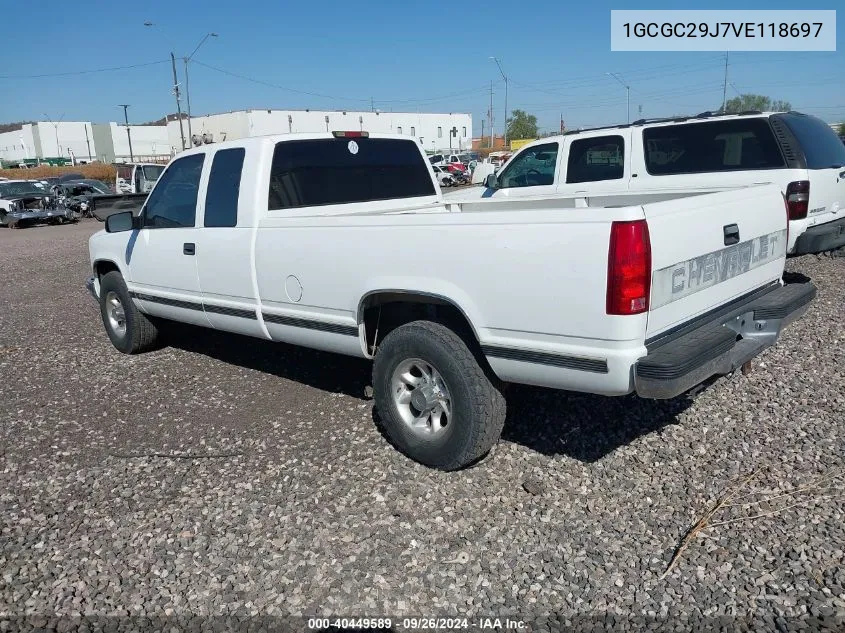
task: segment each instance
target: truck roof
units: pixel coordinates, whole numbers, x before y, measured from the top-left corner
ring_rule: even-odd
[[[178,152],[177,156],[205,153],[209,151],[223,148],[244,147],[252,145],[275,144],[279,142],[301,140],[308,140],[331,139],[336,138],[335,133],[340,131],[325,132],[294,133],[280,134],[271,134],[248,137],[212,143]],[[369,133],[364,131],[368,138],[403,140],[413,142],[422,150],[421,146],[415,137],[405,135],[385,133]],[[349,137],[349,140],[355,140],[356,137]],[[360,131],[351,131],[355,133],[360,133]]]

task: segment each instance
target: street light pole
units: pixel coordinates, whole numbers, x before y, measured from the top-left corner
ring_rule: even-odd
[[[630,86],[616,73],[608,72],[607,75],[612,77],[617,80],[620,84],[624,86],[626,90],[626,101],[627,123],[630,124]]]
[[[499,59],[493,56],[489,57],[495,61],[499,69],[505,83],[505,98],[504,103],[505,107],[504,130],[504,142],[506,149],[508,146],[508,132],[507,128],[508,112],[508,78],[504,73]]]
[[[58,126],[64,117],[65,113],[62,114],[58,121],[52,120],[50,116],[45,113],[45,117],[54,125],[55,136],[57,153],[57,157],[60,158],[62,157],[61,149],[59,143]]]
[[[180,100],[180,92],[176,68],[175,55],[171,49],[170,57],[171,56],[173,79],[173,92],[176,99],[177,111],[177,115],[179,119],[179,123],[181,143],[181,150],[185,150],[185,142]],[[157,24],[150,21],[144,21],[144,27],[150,28],[157,27]]]
[[[130,162],[134,163],[134,155],[132,147],[130,128],[128,121],[128,115],[127,110],[130,104],[119,104],[118,107],[123,107],[124,111],[125,122],[130,155]]]
[[[191,117],[191,108],[189,84],[189,71],[188,67],[191,60],[196,53],[209,37],[218,37],[218,34],[214,32],[210,32],[206,34],[195,48],[191,54],[184,58],[183,57],[184,64],[186,91],[186,98],[188,122],[188,138],[189,144],[193,144],[192,126]]]

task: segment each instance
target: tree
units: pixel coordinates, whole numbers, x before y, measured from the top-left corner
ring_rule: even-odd
[[[512,111],[512,115],[507,121],[507,136],[509,140],[520,139],[530,139],[537,138],[538,132],[537,117],[529,114],[522,110],[517,109]]]
[[[838,129],[838,134],[843,137],[845,137],[845,122],[839,124]]]
[[[725,105],[725,113],[737,113],[750,110],[765,111],[787,111],[791,110],[791,105],[788,101],[778,100],[773,100],[767,96],[752,94],[743,94],[727,101]]]

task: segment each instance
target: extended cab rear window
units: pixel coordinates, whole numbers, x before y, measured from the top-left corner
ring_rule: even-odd
[[[361,137],[286,141],[276,144],[271,170],[268,207],[272,210],[435,195],[431,173],[417,145],[413,141],[365,138]]]
[[[789,128],[797,138],[803,151],[808,169],[825,169],[845,166],[845,146],[830,126],[818,118],[806,115],[790,114],[777,115]]]
[[[775,169],[785,167],[785,162],[767,119],[758,117],[730,119],[708,122],[661,126],[643,129],[643,140],[647,172],[652,175],[669,175],[744,170]]]

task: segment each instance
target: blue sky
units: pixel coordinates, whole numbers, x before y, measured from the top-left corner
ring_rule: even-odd
[[[471,112],[477,135],[489,106],[489,83],[493,79],[495,126],[500,131],[504,110],[504,84],[490,55],[499,57],[510,80],[508,106],[536,114],[542,128],[557,129],[561,113],[568,127],[625,122],[625,89],[605,73],[618,72],[631,86],[631,117],[649,117],[714,110],[722,103],[723,53],[634,53],[609,51],[610,8],[692,8],[682,2],[562,2],[558,0],[422,3],[367,1],[280,2],[264,0],[236,3],[143,1],[139,2],[94,1],[83,3],[49,0],[38,4],[8,3],[3,8],[3,32],[30,39],[26,46],[6,45],[0,72],[0,122],[52,118],[101,121],[122,119],[118,103],[130,103],[130,121],[147,121],[175,111],[169,55],[172,49],[178,58],[189,54],[206,32],[215,31],[220,37],[207,40],[191,65],[190,80],[193,114],[252,108],[369,109],[371,97],[378,109],[400,111]],[[750,91],[790,101],[793,107],[831,121],[845,121],[845,26],[838,25],[837,52],[801,53],[730,53],[728,96]],[[797,9],[800,2],[750,1],[738,7],[732,2],[703,2],[698,8]],[[36,77],[138,64],[149,64],[126,70]],[[813,9],[841,9],[841,2],[814,2]],[[183,64],[177,59],[182,82]]]

